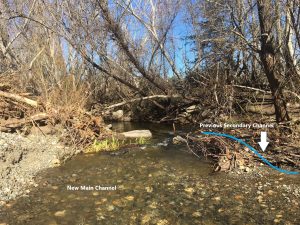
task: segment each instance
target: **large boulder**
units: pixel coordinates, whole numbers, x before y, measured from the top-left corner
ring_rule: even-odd
[[[148,130],[134,130],[130,131],[121,133],[125,138],[150,138],[152,137],[152,133]]]

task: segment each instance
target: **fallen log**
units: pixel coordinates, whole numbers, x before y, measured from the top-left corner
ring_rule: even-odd
[[[108,110],[111,109],[124,105],[138,101],[145,100],[153,99],[158,98],[163,99],[176,98],[180,98],[180,95],[175,95],[171,96],[167,95],[155,95],[151,96],[144,97],[138,98],[136,98],[125,101],[115,104],[109,106],[104,109]]]
[[[0,132],[10,132],[12,130],[10,129],[5,127],[1,127],[0,125]]]
[[[37,114],[36,114],[27,118],[21,119],[13,119],[9,120],[4,123],[0,125],[0,131],[3,132],[8,132],[12,130],[20,128],[27,124],[40,122],[41,121],[48,119],[50,117],[45,113],[39,113]]]
[[[38,105],[37,101],[32,100],[28,98],[20,96],[20,95],[9,93],[1,91],[0,92],[0,97],[8,98],[16,101],[22,103],[24,103],[32,107],[36,108]]]

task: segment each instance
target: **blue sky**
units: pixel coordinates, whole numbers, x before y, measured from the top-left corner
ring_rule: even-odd
[[[185,21],[186,14],[185,16],[186,11],[182,8],[179,12],[173,23],[173,28],[169,34],[169,36],[174,38],[175,43],[174,43],[176,51],[175,58],[175,63],[178,71],[180,72],[184,72],[186,68],[185,61],[184,63],[184,58],[186,57],[188,61],[194,61],[195,57],[193,51],[192,52],[193,47],[191,41],[188,41],[186,38],[192,34],[192,29],[191,25],[187,24],[186,19]],[[67,43],[64,41],[62,41],[64,56],[67,60],[69,52],[68,54],[68,52]],[[144,32],[148,32],[141,26],[139,27],[134,27],[129,29],[137,30],[138,29],[142,36],[143,31]],[[94,55],[96,62],[99,63],[99,57],[95,55]],[[170,68],[169,69],[169,76],[172,76],[172,72]],[[115,45],[110,45],[110,48],[114,46]],[[173,55],[170,56],[173,57]]]

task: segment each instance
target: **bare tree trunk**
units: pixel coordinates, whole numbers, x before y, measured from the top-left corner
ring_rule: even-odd
[[[272,0],[257,0],[257,5],[261,34],[261,41],[260,39],[261,45],[260,56],[263,66],[265,72],[268,80],[273,97],[276,117],[276,122],[281,122],[288,121],[289,119],[288,111],[287,110],[285,98],[283,94],[283,89],[282,85],[280,81],[280,75],[276,69],[276,64],[279,63],[276,57],[276,54],[274,46],[274,37],[272,34],[273,23],[272,10],[273,9],[272,4]]]
[[[294,30],[292,25],[290,9],[290,4],[288,1],[286,8],[286,20],[285,39],[285,52],[284,52],[286,63],[286,68],[288,76],[295,75],[298,80],[300,76],[297,66],[297,62],[295,57],[295,53],[293,44]]]
[[[8,22],[4,19],[0,18],[0,58],[2,62],[0,62],[0,68],[1,70],[1,65],[4,60],[7,59],[10,65],[16,66],[16,60],[15,56],[11,50],[11,49],[7,47],[9,44],[10,43],[8,29]],[[4,14],[4,10],[7,10],[9,4],[7,0],[0,0],[0,4],[1,8],[0,12],[0,16],[5,16]],[[2,11],[3,9],[3,13]]]
[[[108,9],[107,4],[103,3],[103,2],[98,0],[98,4],[106,21],[107,26],[110,31],[114,36],[121,49],[122,49],[130,61],[140,73],[141,75],[164,93],[166,94],[168,93],[168,89],[164,83],[162,79],[158,79],[155,75],[146,70],[144,67],[130,49],[128,41],[127,41],[123,31],[119,24],[115,21]]]
[[[291,18],[291,21],[293,29],[295,32],[295,37],[298,44],[298,47],[300,47],[300,32],[299,28],[300,14],[300,9],[298,8],[295,13],[293,10],[293,8],[297,6],[297,0],[293,0],[292,3],[290,3],[288,10],[289,10],[289,14]]]
[[[0,92],[0,97],[8,98],[18,102],[27,104],[28,105],[36,108],[38,105],[38,103],[36,101],[23,97],[19,95],[14,94],[1,91]]]

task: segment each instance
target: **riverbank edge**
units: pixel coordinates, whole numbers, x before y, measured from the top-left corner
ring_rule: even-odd
[[[4,133],[0,132],[0,187],[1,185],[0,194],[0,208],[5,205],[10,201],[14,200],[19,197],[28,195],[28,193],[36,186],[35,179],[39,172],[43,171],[43,170],[59,166],[76,155],[82,152],[82,149],[80,149],[75,146],[67,146],[62,143],[61,142],[58,136],[52,135],[35,135],[23,136],[19,134]]]
[[[52,135],[35,135],[23,136],[19,134],[0,133],[0,161],[4,159],[6,161],[3,165],[1,161],[0,172],[0,179],[1,177],[0,185],[2,188],[0,191],[0,208],[11,201],[23,196],[25,196],[36,187],[35,179],[41,171],[51,168],[60,166],[73,157],[84,152],[83,149],[78,148],[75,146],[66,146],[60,141],[58,136]],[[259,171],[251,168],[251,172],[242,170],[230,171],[231,176],[238,176],[245,175],[249,177],[253,176]],[[115,155],[121,155],[129,150],[121,148],[110,154]],[[259,172],[259,176],[263,176],[270,173],[270,168]],[[1,152],[3,150],[3,146],[9,150]]]
[[[41,171],[51,168],[60,166],[68,160],[81,153],[86,154],[93,154],[103,152],[114,152],[115,155],[126,153],[128,149],[124,146],[120,145],[118,148],[108,150],[100,149],[100,151],[88,152],[81,146],[68,146],[62,141],[58,134],[54,135],[43,135],[42,133],[33,135],[24,136],[17,133],[8,133],[0,132],[0,201],[0,207],[6,204],[6,203],[19,197],[28,195],[30,191],[37,186],[35,179]],[[121,139],[131,139],[125,135],[129,132],[120,133],[112,132],[112,137],[115,137],[116,140]],[[142,135],[146,130],[134,130],[135,135],[151,139],[152,133],[147,129],[147,137]],[[108,138],[103,141],[110,139]]]

